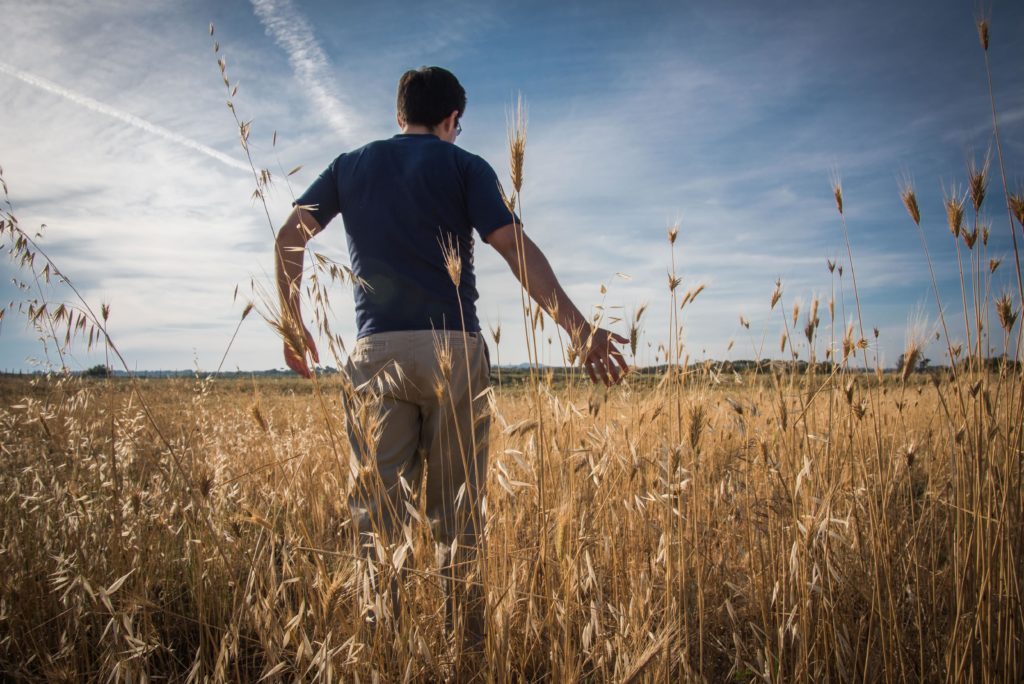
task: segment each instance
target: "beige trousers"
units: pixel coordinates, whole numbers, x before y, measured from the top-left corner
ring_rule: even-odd
[[[355,389],[353,400],[346,402],[349,438],[359,465],[349,497],[349,506],[361,553],[372,555],[374,533],[394,543],[399,526],[409,518],[411,511],[425,511],[442,552],[439,557],[443,573],[450,579],[448,623],[461,622],[468,642],[481,641],[483,630],[483,601],[478,578],[473,576],[475,554],[482,542],[481,504],[486,477],[490,409],[485,391],[489,386],[490,368],[488,350],[481,334],[444,331],[403,331],[374,334],[358,340],[347,367]]]
[[[480,396],[489,386],[490,367],[486,345],[481,334],[446,331],[401,331],[375,334],[359,339],[350,359],[349,370],[359,407],[349,415],[349,439],[360,466],[350,497],[350,510],[359,532],[389,534],[409,515],[407,506],[420,507],[412,498],[422,485],[425,498],[423,505],[439,542],[475,545],[482,530],[479,511],[486,475],[490,414],[486,396]]]

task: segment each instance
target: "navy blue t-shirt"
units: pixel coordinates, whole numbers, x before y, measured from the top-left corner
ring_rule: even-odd
[[[479,332],[475,303],[478,298],[473,267],[473,228],[483,237],[514,220],[503,200],[495,172],[485,160],[431,134],[400,134],[339,155],[295,202],[300,205],[315,205],[310,211],[322,227],[340,213],[344,221],[352,269],[367,285],[354,288],[358,337],[388,331],[438,329],[461,330]],[[458,248],[462,266],[458,296],[445,266],[442,247],[450,242]]]

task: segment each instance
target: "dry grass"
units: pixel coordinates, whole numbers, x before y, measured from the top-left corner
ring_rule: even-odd
[[[1020,379],[992,374],[964,377],[964,392],[945,374],[903,381],[855,376],[848,392],[837,375],[747,377],[717,385],[704,370],[690,370],[678,387],[683,424],[675,424],[663,390],[619,390],[607,396],[577,386],[556,394],[539,387],[543,431],[539,431],[532,389],[500,395],[492,438],[484,586],[489,606],[487,664],[462,662],[488,680],[672,678],[749,681],[1011,679],[1020,672],[1022,511],[1018,416],[1008,415]],[[444,633],[443,598],[430,534],[415,518],[382,556],[393,563],[377,569],[377,587],[399,576],[404,613],[370,631],[363,619],[368,608],[386,600],[351,553],[345,502],[347,471],[333,456],[332,438],[303,384],[150,380],[145,388],[163,432],[183,459],[179,472],[136,404],[129,384],[65,378],[5,385],[5,397],[23,397],[1,411],[3,511],[2,668],[13,676],[43,680],[166,675],[248,681],[273,673],[276,677],[438,679],[449,675],[460,655]],[[546,527],[537,527],[541,481],[547,489]],[[970,409],[963,426],[954,417],[957,392]],[[542,441],[548,455],[542,478],[536,457]],[[885,435],[877,441],[869,427],[877,416]],[[325,381],[324,395],[337,398],[342,388]],[[328,409],[342,415],[341,402],[329,398]],[[828,385],[809,399],[807,390],[823,381]]]

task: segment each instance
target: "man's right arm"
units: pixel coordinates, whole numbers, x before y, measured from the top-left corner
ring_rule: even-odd
[[[487,234],[484,239],[505,259],[513,273],[524,286],[531,298],[539,304],[555,319],[556,323],[570,334],[574,343],[580,345],[583,364],[593,382],[597,382],[599,377],[606,385],[618,382],[622,375],[628,372],[628,365],[613,342],[628,343],[628,339],[592,325],[582,314],[565,293],[544,254],[526,234],[521,225],[510,223]]]
[[[311,334],[302,322],[301,305],[301,285],[306,242],[322,229],[309,210],[296,206],[278,232],[275,243],[276,280],[281,310],[281,323],[284,328],[284,354],[286,363],[293,371],[309,379],[311,374],[306,362],[306,350],[315,363],[319,362],[317,350]]]

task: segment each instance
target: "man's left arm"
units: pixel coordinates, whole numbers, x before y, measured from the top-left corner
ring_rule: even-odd
[[[613,342],[628,343],[628,339],[592,324],[583,315],[569,298],[560,284],[543,252],[524,232],[518,220],[489,233],[483,238],[505,259],[513,273],[526,289],[531,298],[539,304],[555,319],[556,323],[570,334],[574,344],[580,344],[580,360],[593,382],[603,381],[607,385],[618,383],[630,368]]]

